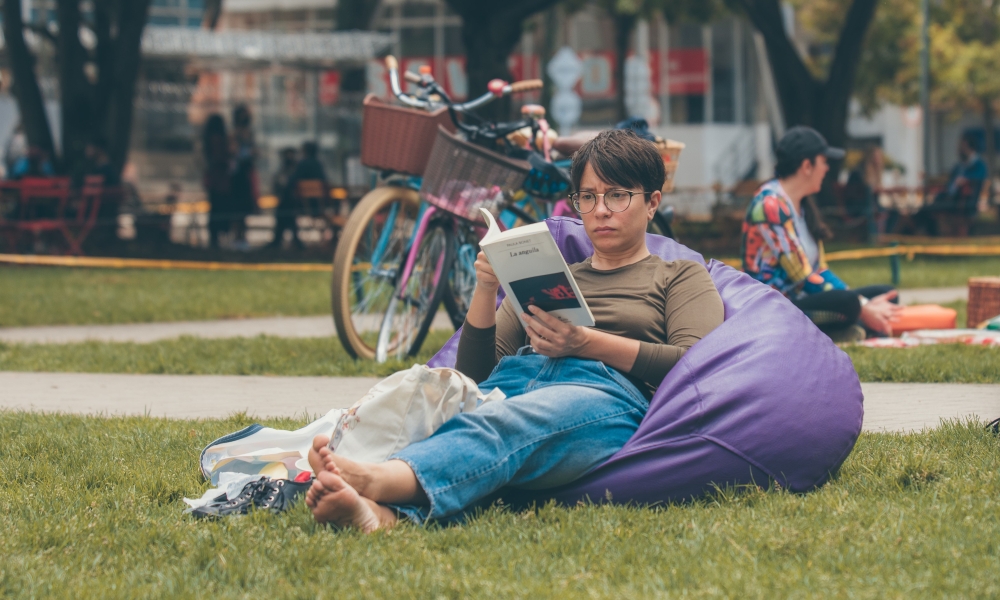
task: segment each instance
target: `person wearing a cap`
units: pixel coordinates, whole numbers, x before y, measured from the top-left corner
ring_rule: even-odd
[[[838,341],[860,341],[870,332],[874,334],[890,334],[900,308],[894,303],[897,293],[891,286],[871,286],[852,290],[824,264],[822,248],[822,240],[832,237],[810,196],[820,191],[829,168],[828,159],[838,160],[844,157],[843,149],[830,147],[820,133],[810,127],[792,127],[778,142],[776,177],[762,185],[748,207],[742,230],[741,251],[743,270],[759,281],[777,289],[802,310],[826,333]]]

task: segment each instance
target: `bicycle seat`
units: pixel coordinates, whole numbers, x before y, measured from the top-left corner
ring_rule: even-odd
[[[553,148],[563,155],[568,157],[575,153],[583,144],[597,136],[601,132],[598,130],[591,130],[587,131],[580,131],[575,133],[570,136],[559,137],[553,144]]]

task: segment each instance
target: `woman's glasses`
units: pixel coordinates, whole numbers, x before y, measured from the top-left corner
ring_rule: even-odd
[[[569,198],[573,206],[579,213],[584,214],[591,212],[597,207],[598,196],[603,196],[605,205],[610,212],[624,212],[630,205],[632,196],[637,195],[645,196],[651,192],[635,192],[627,190],[616,189],[600,194],[589,192],[579,192],[570,194]]]

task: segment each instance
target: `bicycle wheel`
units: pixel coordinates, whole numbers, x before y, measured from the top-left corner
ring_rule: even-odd
[[[398,281],[387,307],[376,344],[376,361],[381,363],[391,358],[402,358],[406,356],[414,356],[418,353],[427,334],[447,287],[448,272],[454,262],[455,238],[450,219],[434,219],[427,227],[416,252],[412,270],[406,282]]]
[[[353,210],[343,229],[334,255],[331,294],[332,311],[337,333],[346,351],[354,358],[375,359],[375,338],[382,322],[413,232],[420,209],[419,197],[416,191],[408,188],[393,186],[377,188],[368,193]]]
[[[649,223],[647,227],[647,232],[659,235],[673,239],[676,239],[671,226],[671,222],[673,217],[673,208],[668,206],[666,210],[659,210],[655,213],[653,218]]]
[[[443,303],[451,321],[456,330],[463,325],[470,305],[477,281],[477,277],[474,264],[479,251],[478,236],[474,228],[470,225],[463,223],[457,229],[455,239],[456,248],[454,265],[449,273],[447,290],[444,295]]]

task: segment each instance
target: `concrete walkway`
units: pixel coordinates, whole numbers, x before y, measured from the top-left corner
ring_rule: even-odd
[[[372,378],[135,375],[0,372],[0,409],[6,409],[110,415],[131,414],[176,418],[205,418],[222,417],[243,410],[257,416],[284,416],[321,415],[333,408],[346,408],[362,396],[378,380]],[[914,431],[937,426],[940,420],[977,416],[985,422],[1000,417],[1000,384],[913,384],[867,383],[862,385],[865,396],[865,431]]]
[[[13,343],[70,343],[88,341],[149,343],[159,340],[190,336],[201,338],[219,338],[252,337],[264,335],[293,338],[333,337],[336,333],[332,317],[326,315],[306,317],[284,317],[124,324],[102,325],[79,325],[0,328],[0,342]],[[432,329],[452,329],[452,325],[445,311],[440,309],[432,324]],[[363,331],[376,330],[378,324],[370,323],[362,327]]]

